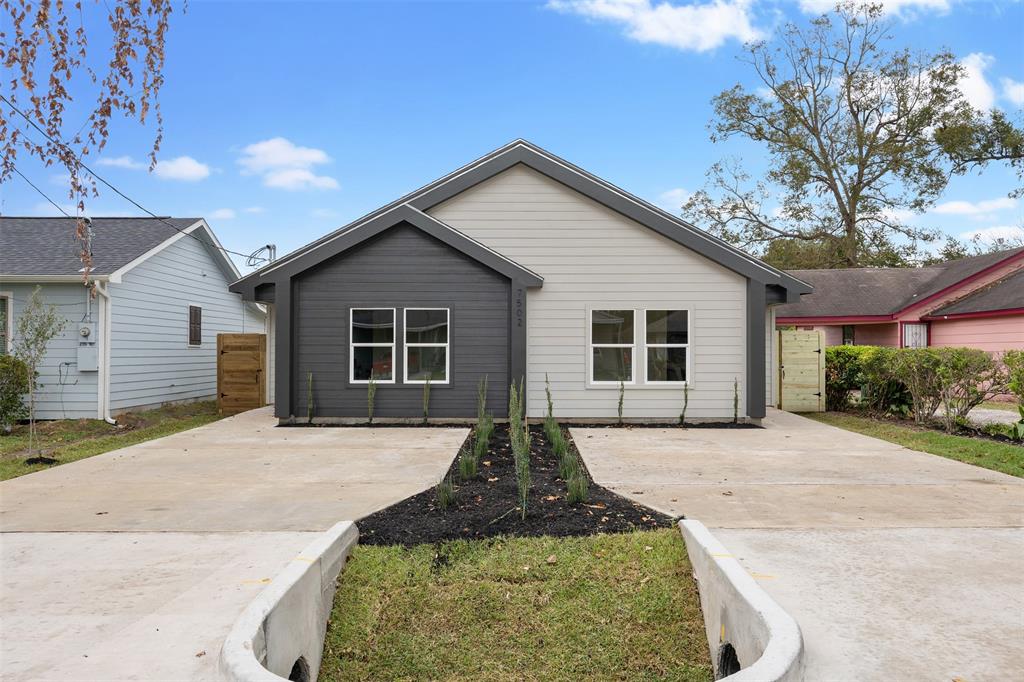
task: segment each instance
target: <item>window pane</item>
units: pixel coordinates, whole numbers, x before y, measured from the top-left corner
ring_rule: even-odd
[[[657,381],[682,382],[686,380],[686,348],[666,348],[648,347],[647,352],[647,381],[653,382]]]
[[[407,347],[408,381],[425,381],[428,377],[433,381],[446,381],[446,359],[447,349],[440,347]]]
[[[353,355],[353,380],[360,381],[368,381],[371,377],[377,380],[389,380],[393,378],[392,370],[393,364],[391,347],[375,347],[357,346],[352,349]]]
[[[593,381],[604,381],[615,382],[632,380],[632,348],[593,348]]]
[[[633,344],[633,330],[634,310],[593,310],[592,315],[592,344]]]
[[[448,310],[420,310],[408,309],[406,313],[406,325],[405,334],[407,343],[448,343]]]
[[[394,310],[353,309],[352,314],[352,340],[356,343],[392,343],[394,339]]]
[[[648,344],[688,344],[688,312],[684,310],[648,310],[646,314],[646,338]]]

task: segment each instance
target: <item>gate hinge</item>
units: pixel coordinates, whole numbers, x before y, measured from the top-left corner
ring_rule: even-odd
[[[820,397],[822,396],[822,393],[820,392],[818,392],[814,394],[815,396]]]
[[[815,350],[814,352],[818,353],[819,355],[822,351],[822,349],[818,348],[820,349]]]

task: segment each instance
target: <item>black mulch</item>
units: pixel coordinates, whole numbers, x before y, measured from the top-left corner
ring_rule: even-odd
[[[567,486],[559,476],[557,460],[540,426],[531,426],[531,483],[526,519],[522,519],[518,510],[518,489],[507,425],[496,425],[488,455],[482,458],[477,477],[465,482],[459,480],[457,457],[448,471],[457,488],[455,502],[446,509],[440,509],[434,487],[357,521],[361,544],[378,545],[412,545],[458,539],[477,539],[501,535],[520,536],[581,536],[668,527],[673,526],[673,518],[622,497],[590,480],[588,499],[584,503],[568,504],[565,499]]]

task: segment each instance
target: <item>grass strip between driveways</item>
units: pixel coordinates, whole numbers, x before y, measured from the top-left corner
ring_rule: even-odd
[[[676,528],[621,534],[563,538],[544,537],[461,540],[405,548],[398,546],[357,546],[342,575],[326,637],[320,680],[548,680],[637,679],[707,680],[713,679],[698,593],[680,534]]]
[[[1001,443],[992,440],[947,434],[909,424],[905,425],[846,413],[828,412],[824,413],[811,413],[802,415],[820,422],[884,440],[912,449],[956,460],[1019,477],[1024,477],[1024,447],[1008,443]]]
[[[113,450],[183,431],[215,421],[219,418],[214,400],[167,406],[151,410],[117,416],[118,426],[112,426],[101,420],[83,419],[43,421],[37,423],[36,453],[58,460],[57,464],[25,464],[28,457],[28,424],[16,425],[10,435],[0,435],[0,480],[5,480],[104,453]]]

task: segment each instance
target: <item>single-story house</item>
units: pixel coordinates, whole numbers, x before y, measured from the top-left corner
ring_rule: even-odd
[[[376,384],[375,415],[408,419],[422,414],[423,385],[429,377],[431,417],[463,418],[475,416],[478,381],[488,377],[488,408],[497,416],[506,415],[509,383],[524,381],[528,416],[536,418],[546,413],[545,386],[550,385],[556,417],[601,420],[616,419],[621,386],[626,419],[678,419],[688,387],[688,419],[732,419],[735,409],[741,419],[761,419],[772,394],[772,305],[795,301],[812,288],[611,184],[523,140],[516,140],[233,283],[245,300],[269,304],[275,359],[275,410],[280,420],[366,418],[369,380]]]
[[[203,218],[95,218],[91,220],[94,294],[83,282],[80,242],[76,239],[74,218],[0,217],[0,353],[9,352],[16,343],[17,319],[35,287],[40,286],[45,302],[55,306],[68,322],[63,332],[51,342],[41,370],[36,414],[43,419],[74,418],[108,418],[122,411],[216,397],[216,335],[221,332],[266,332],[265,310],[228,291],[228,284],[241,276]]]
[[[860,268],[829,270],[793,270],[789,274],[815,286],[814,294],[796,302],[780,306],[776,311],[776,325],[825,330],[826,345],[855,344],[897,347],[966,346],[993,352],[1024,348],[1024,247],[955,260],[920,268]]]

